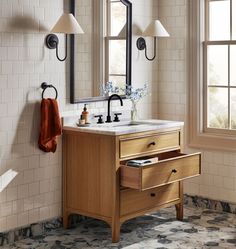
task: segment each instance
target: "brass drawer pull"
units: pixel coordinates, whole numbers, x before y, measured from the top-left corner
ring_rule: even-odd
[[[151,193],[150,195],[151,197],[155,197],[157,195],[155,193]]]
[[[177,173],[177,170],[176,169],[172,169],[172,173]]]

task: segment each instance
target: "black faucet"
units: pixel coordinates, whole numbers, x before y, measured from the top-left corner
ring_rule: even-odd
[[[111,99],[115,97],[119,99],[121,104],[121,106],[123,106],[123,102],[121,97],[117,94],[114,94],[110,96],[108,100],[108,113],[106,121],[106,123],[108,123],[112,122],[110,114],[110,105]]]

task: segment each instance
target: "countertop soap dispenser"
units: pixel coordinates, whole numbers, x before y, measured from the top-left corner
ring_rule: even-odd
[[[89,122],[89,112],[87,111],[87,107],[86,106],[88,105],[84,104],[83,112],[82,113],[83,119],[84,119],[86,124],[90,123]]]

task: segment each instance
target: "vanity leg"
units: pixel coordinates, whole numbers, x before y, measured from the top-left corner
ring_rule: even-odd
[[[63,225],[64,229],[68,229],[69,227],[69,214],[67,212],[63,212]]]
[[[182,202],[180,203],[175,205],[176,209],[176,216],[177,220],[183,220],[183,203]]]
[[[114,221],[114,224],[113,222],[111,228],[112,230],[112,243],[116,243],[119,242],[120,238],[120,223],[117,219],[117,221]]]
[[[179,203],[175,205],[176,211],[176,216],[177,220],[183,220],[183,182],[181,182],[183,181],[179,182],[180,196],[180,203]]]

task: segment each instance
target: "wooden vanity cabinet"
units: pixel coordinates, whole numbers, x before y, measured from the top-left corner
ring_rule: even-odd
[[[189,155],[182,154],[181,150],[183,143],[181,128],[171,128],[166,130],[137,133],[125,135],[109,135],[90,133],[64,129],[63,134],[63,224],[66,229],[68,226],[68,216],[73,213],[79,214],[100,219],[106,222],[111,226],[113,243],[119,241],[121,224],[128,219],[150,212],[173,205],[176,205],[177,219],[183,219],[183,180],[200,174],[200,153]],[[126,165],[127,160],[135,158],[148,158],[150,157],[158,157],[158,162],[146,166],[141,168],[131,167]]]

